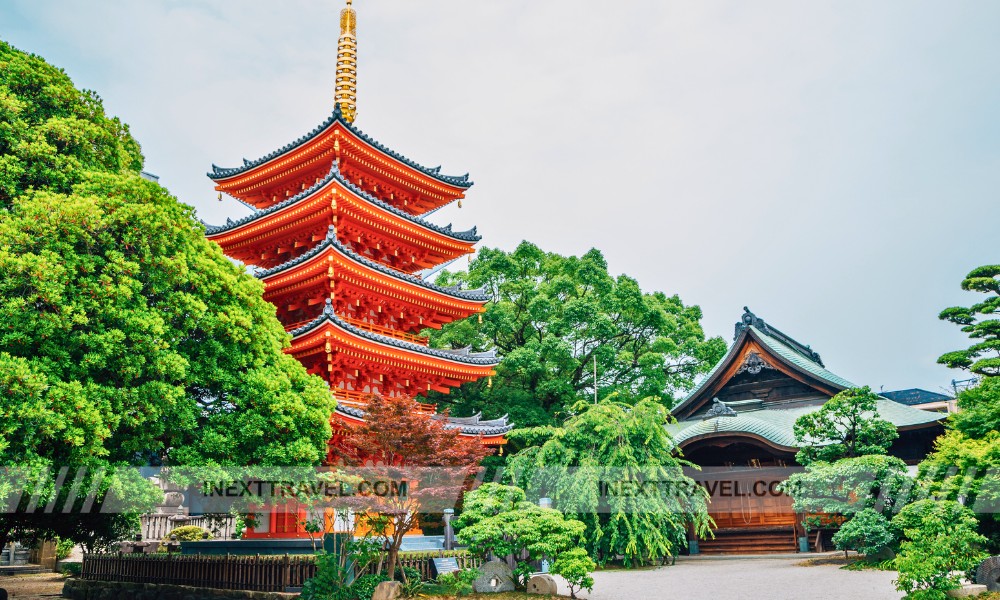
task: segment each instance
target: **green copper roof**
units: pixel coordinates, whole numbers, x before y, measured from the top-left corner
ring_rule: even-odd
[[[749,329],[755,333],[762,343],[787,361],[812,375],[837,387],[845,389],[857,387],[855,384],[829,371],[819,363],[809,359],[774,337],[768,335],[756,327],[752,325]]]
[[[784,408],[772,408],[741,411],[737,408],[737,417],[717,417],[706,420],[694,419],[668,425],[667,429],[679,446],[690,440],[699,436],[718,434],[746,434],[758,436],[776,445],[792,450],[797,449],[792,427],[799,416],[819,410],[822,406],[815,405]],[[898,428],[906,428],[930,424],[942,420],[947,415],[917,409],[886,399],[879,398],[877,405],[878,416],[894,424]]]
[[[818,354],[809,347],[798,342],[744,308],[745,313],[741,322],[737,323],[734,342],[727,353],[683,400],[674,407],[674,414],[684,414],[684,410],[695,400],[714,379],[718,372],[730,364],[743,347],[746,337],[751,336],[756,339],[772,353],[792,368],[821,381],[831,388],[838,391],[858,386],[826,369]]]

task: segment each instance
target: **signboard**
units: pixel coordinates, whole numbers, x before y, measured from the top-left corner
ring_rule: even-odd
[[[431,558],[433,567],[435,572],[435,576],[445,573],[461,570],[455,557],[447,557],[445,558]]]

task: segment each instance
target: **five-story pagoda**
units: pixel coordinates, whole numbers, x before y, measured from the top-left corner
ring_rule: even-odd
[[[487,299],[482,291],[438,286],[423,279],[422,272],[475,252],[476,228],[461,232],[426,221],[422,216],[464,197],[472,183],[467,176],[447,176],[409,160],[362,133],[353,123],[356,112],[356,16],[349,0],[342,14],[337,70],[336,106],[331,116],[311,132],[268,155],[235,168],[213,167],[209,175],[219,190],[253,209],[251,216],[207,228],[207,237],[218,243],[229,257],[253,266],[265,286],[265,298],[276,306],[278,317],[292,336],[290,351],[310,372],[324,377],[338,401],[337,416],[347,421],[363,418],[364,398],[371,394],[416,396],[432,390],[445,392],[458,385],[492,375],[498,361],[493,353],[432,349],[419,331],[481,312]],[[487,444],[501,443],[509,428],[505,420],[483,421],[473,418],[451,423],[468,435],[480,435]]]

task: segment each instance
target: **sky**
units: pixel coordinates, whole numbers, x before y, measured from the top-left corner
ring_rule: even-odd
[[[452,205],[432,217],[459,230],[478,224],[484,246],[512,249],[524,239],[565,255],[601,249],[612,272],[630,274],[647,291],[662,291],[702,307],[706,332],[729,340],[744,307],[820,353],[829,369],[858,384],[891,390],[914,387],[940,391],[967,374],[935,364],[939,354],[969,345],[959,328],[936,319],[942,308],[979,300],[959,284],[972,267],[1000,262],[1000,109],[1000,2],[893,0],[868,1],[562,0],[357,0],[359,52],[358,128],[410,158],[448,174],[470,173],[475,183],[461,209]],[[261,156],[307,133],[332,111],[339,0],[294,0],[4,0],[0,5],[0,38],[65,69],[79,87],[98,90],[108,111],[129,123],[145,154],[147,170],[210,224],[248,212],[233,200],[218,201],[205,171]]]

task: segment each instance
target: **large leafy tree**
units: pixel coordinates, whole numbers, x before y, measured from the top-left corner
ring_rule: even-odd
[[[845,458],[854,458],[871,454],[885,454],[891,444],[898,436],[895,425],[879,417],[877,408],[878,396],[867,387],[844,390],[829,400],[817,411],[803,415],[797,419],[792,427],[800,450],[795,458],[800,464],[807,465],[817,461],[832,462]]]
[[[86,172],[136,173],[141,168],[143,160],[139,144],[132,138],[126,125],[116,118],[106,116],[99,96],[94,92],[77,90],[63,71],[48,64],[40,57],[22,52],[0,40],[0,207],[9,207],[15,198],[30,189],[45,189],[68,194],[74,184],[79,183]]]
[[[451,284],[461,282],[472,288],[484,288],[491,299],[484,315],[452,324],[432,334],[432,343],[439,346],[472,346],[478,349],[496,348],[503,358],[494,379],[468,384],[446,396],[434,396],[440,402],[455,402],[461,411],[484,410],[492,415],[507,413],[520,425],[552,424],[568,414],[569,407],[582,397],[593,397],[595,385],[600,398],[614,394],[620,401],[654,397],[667,406],[672,406],[675,392],[690,387],[696,376],[711,367],[726,350],[721,338],[706,339],[700,323],[702,315],[698,306],[685,306],[677,296],[643,292],[635,280],[625,275],[613,277],[602,254],[594,249],[579,257],[548,253],[525,241],[512,252],[486,248],[481,250],[467,272],[443,273],[438,283]]]
[[[983,376],[1000,376],[1000,317],[1000,277],[1000,265],[987,265],[975,269],[966,276],[961,285],[964,290],[980,292],[987,295],[985,299],[968,307],[950,307],[941,312],[939,318],[961,326],[962,331],[976,342],[967,349],[946,353],[939,358],[938,362],[953,368],[962,368]]]
[[[0,464],[36,474],[87,466],[98,488],[135,501],[125,508],[135,511],[155,499],[125,475],[103,479],[97,474],[114,467],[148,464],[166,457],[174,464],[310,464],[320,462],[330,435],[328,419],[335,403],[324,384],[282,351],[288,340],[270,305],[262,299],[262,286],[207,241],[191,207],[181,204],[162,187],[140,177],[141,153],[123,124],[105,116],[97,95],[76,90],[66,74],[39,59],[0,43],[0,317]],[[73,519],[20,515],[0,518],[0,543],[17,524],[32,522],[34,531],[67,527]],[[53,490],[43,483],[36,487],[42,508]],[[27,494],[17,506],[28,511]]]
[[[528,446],[508,459],[508,473],[515,484],[526,490],[530,499],[549,497],[561,512],[586,524],[586,548],[600,563],[623,555],[627,567],[648,564],[676,554],[686,543],[689,524],[699,536],[707,534],[712,523],[707,511],[708,493],[683,471],[692,464],[683,460],[665,427],[671,418],[666,408],[654,397],[630,405],[607,399],[595,405],[581,403],[574,408],[577,414],[560,427],[545,427],[515,431],[511,436],[513,442]]]

